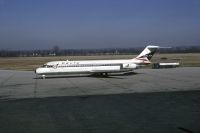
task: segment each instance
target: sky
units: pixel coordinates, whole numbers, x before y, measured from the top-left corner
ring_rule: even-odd
[[[148,45],[150,44],[155,45],[165,46],[200,45],[200,0],[0,0],[0,49],[16,50],[49,49],[56,45],[63,49],[112,48],[129,48]]]

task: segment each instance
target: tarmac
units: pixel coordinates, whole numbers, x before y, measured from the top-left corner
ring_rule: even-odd
[[[185,68],[163,69],[139,69],[134,71],[136,72],[122,75],[111,75],[108,77],[96,77],[85,75],[74,75],[51,77],[47,77],[46,79],[36,78],[35,72],[27,71],[0,70],[0,97],[4,99],[33,98],[51,97],[62,96],[73,96],[96,95],[116,94],[129,93],[163,92],[174,91],[179,91],[200,90],[200,68]]]
[[[154,132],[162,133],[173,132],[177,133],[192,132],[200,132],[200,76],[200,68],[196,67],[187,67],[183,68],[163,69],[137,69],[134,73],[120,74],[113,74],[108,77],[97,77],[85,75],[73,75],[53,77],[47,77],[46,79],[36,78],[35,72],[25,71],[0,70],[0,132],[7,133],[19,132],[22,133],[50,132],[54,133],[69,132],[75,133],[96,132],[130,133],[135,132],[139,133]]]

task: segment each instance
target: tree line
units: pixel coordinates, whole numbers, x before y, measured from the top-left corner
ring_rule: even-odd
[[[0,50],[0,57],[33,57],[52,56],[81,56],[100,55],[122,55],[135,54],[139,54],[144,48],[145,47],[129,48],[114,48],[96,49],[60,49],[59,46],[54,46],[53,48],[44,50],[4,50]],[[159,49],[160,53],[200,53],[200,46],[177,46],[169,49]]]

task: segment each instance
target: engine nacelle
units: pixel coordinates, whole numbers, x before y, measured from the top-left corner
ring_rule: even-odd
[[[124,65],[123,63],[123,68],[128,69],[136,69],[137,67],[137,65],[132,63],[125,63]]]

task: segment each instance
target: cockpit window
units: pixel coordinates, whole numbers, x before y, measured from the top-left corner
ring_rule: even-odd
[[[48,66],[45,64],[40,67],[45,68]]]
[[[54,67],[51,65],[47,65],[48,68]]]
[[[41,67],[46,68],[50,68],[54,66],[50,65],[47,65],[45,64]]]

